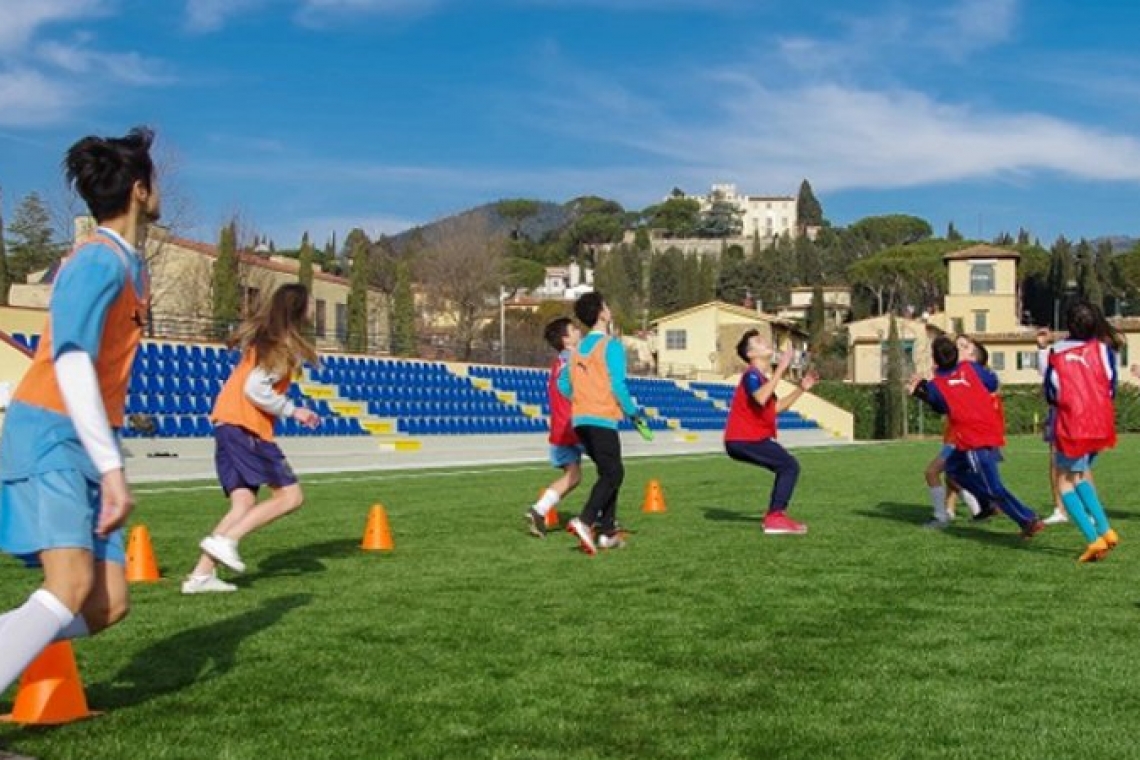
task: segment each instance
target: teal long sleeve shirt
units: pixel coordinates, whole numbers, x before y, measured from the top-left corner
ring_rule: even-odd
[[[618,339],[607,342],[605,359],[610,379],[612,392],[623,412],[631,418],[640,411],[629,392],[626,380],[626,358],[624,349]],[[575,426],[585,425],[615,429],[619,426],[617,421],[594,416],[574,415],[571,422]],[[594,331],[583,337],[577,349],[582,355],[589,355],[606,335],[602,332]],[[573,402],[573,393],[570,362],[563,367],[558,379],[558,390]]]

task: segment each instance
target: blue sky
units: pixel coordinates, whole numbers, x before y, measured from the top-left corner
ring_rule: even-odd
[[[808,177],[833,224],[846,225],[866,215],[900,212],[923,216],[942,234],[951,219],[965,235],[987,237],[1023,226],[1049,244],[1057,236],[1140,235],[1140,45],[1140,3],[1076,3],[1057,0],[838,1],[712,0],[0,0],[0,180],[7,219],[21,196],[38,189],[63,216],[78,206],[63,190],[58,164],[67,146],[83,134],[119,134],[138,122],[158,129],[169,222],[178,233],[211,241],[221,223],[236,213],[246,234],[269,234],[281,247],[292,247],[306,229],[319,241],[358,225],[370,233],[393,232],[501,198],[524,197],[563,202],[584,193],[606,196],[636,210],[658,201],[674,187],[704,193],[713,182],[732,182],[751,195],[792,195]]]

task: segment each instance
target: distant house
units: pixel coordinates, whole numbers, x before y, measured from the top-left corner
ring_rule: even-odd
[[[945,300],[945,310],[921,319],[896,318],[903,351],[909,365],[921,373],[932,367],[929,343],[939,334],[967,334],[983,343],[989,352],[989,365],[1004,383],[1036,384],[1040,382],[1036,336],[1037,327],[1020,324],[1020,300],[1017,269],[1020,256],[1016,251],[988,245],[977,245],[945,255],[943,259],[948,268],[948,290]],[[856,383],[881,383],[886,374],[889,316],[885,315],[848,323],[849,380]],[[1131,349],[1140,349],[1140,319],[1116,321],[1128,343],[1120,358],[1122,366],[1126,366]],[[1135,382],[1127,372],[1121,372],[1121,381]]]
[[[850,315],[852,304],[852,292],[850,287],[842,286],[831,286],[822,288],[826,324],[830,327],[837,327],[843,324]],[[790,303],[782,307],[777,315],[782,318],[798,321],[806,325],[813,299],[814,287],[795,287],[790,290]]]
[[[656,356],[656,372],[659,376],[703,380],[722,380],[740,372],[743,365],[735,353],[735,347],[741,335],[748,329],[756,329],[779,350],[792,350],[802,357],[807,348],[807,333],[794,322],[744,307],[720,301],[713,301],[663,316],[654,322],[653,350]]]

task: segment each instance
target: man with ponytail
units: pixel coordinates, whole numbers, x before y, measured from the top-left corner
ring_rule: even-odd
[[[291,418],[312,429],[321,422],[315,412],[295,404],[285,394],[303,362],[317,364],[315,348],[305,336],[309,324],[310,300],[306,286],[289,283],[278,288],[236,332],[230,344],[241,349],[243,357],[220,391],[211,415],[215,428],[215,461],[220,484],[230,503],[230,510],[200,545],[203,554],[181,587],[184,594],[234,591],[237,587],[216,577],[217,563],[239,574],[246,568],[238,551],[238,542],[251,532],[297,510],[304,503],[301,488],[281,449],[274,442],[274,420]],[[257,494],[262,485],[268,486],[272,495],[258,505]]]
[[[85,137],[68,149],[63,164],[68,183],[84,201],[98,226],[63,262],[54,282],[46,325],[32,363],[14,393],[0,440],[0,548],[43,570],[44,582],[23,605],[0,616],[0,692],[4,691],[49,643],[96,633],[122,620],[129,608],[122,529],[135,503],[126,479],[117,432],[122,425],[129,375],[148,311],[149,283],[145,262],[139,251],[147,225],[160,217],[160,196],[150,151],[154,133],[138,127],[121,138]]]

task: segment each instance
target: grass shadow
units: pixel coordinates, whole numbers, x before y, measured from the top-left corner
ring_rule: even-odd
[[[708,507],[703,510],[705,519],[710,521],[727,522],[735,522],[758,523],[763,519],[763,512],[745,512],[715,507]]]
[[[259,579],[281,576],[291,576],[322,572],[327,569],[323,560],[349,556],[359,551],[361,541],[352,539],[338,539],[291,548],[277,553],[258,562],[256,571],[241,576],[242,584]]]
[[[857,510],[855,514],[878,519],[890,520],[911,525],[926,532],[939,533],[954,538],[972,540],[976,542],[1064,555],[1065,551],[1057,548],[1044,546],[1037,542],[1022,538],[1018,532],[987,530],[984,526],[998,521],[1009,523],[1009,519],[999,514],[983,522],[955,522],[939,532],[921,527],[931,519],[929,505],[893,502],[879,502],[874,510]]]
[[[111,710],[137,705],[181,690],[195,683],[224,675],[234,667],[237,650],[242,641],[273,625],[287,613],[311,602],[312,596],[308,594],[294,594],[267,600],[255,609],[213,623],[183,631],[143,649],[106,684],[97,684],[89,687],[89,701],[96,709]]]

